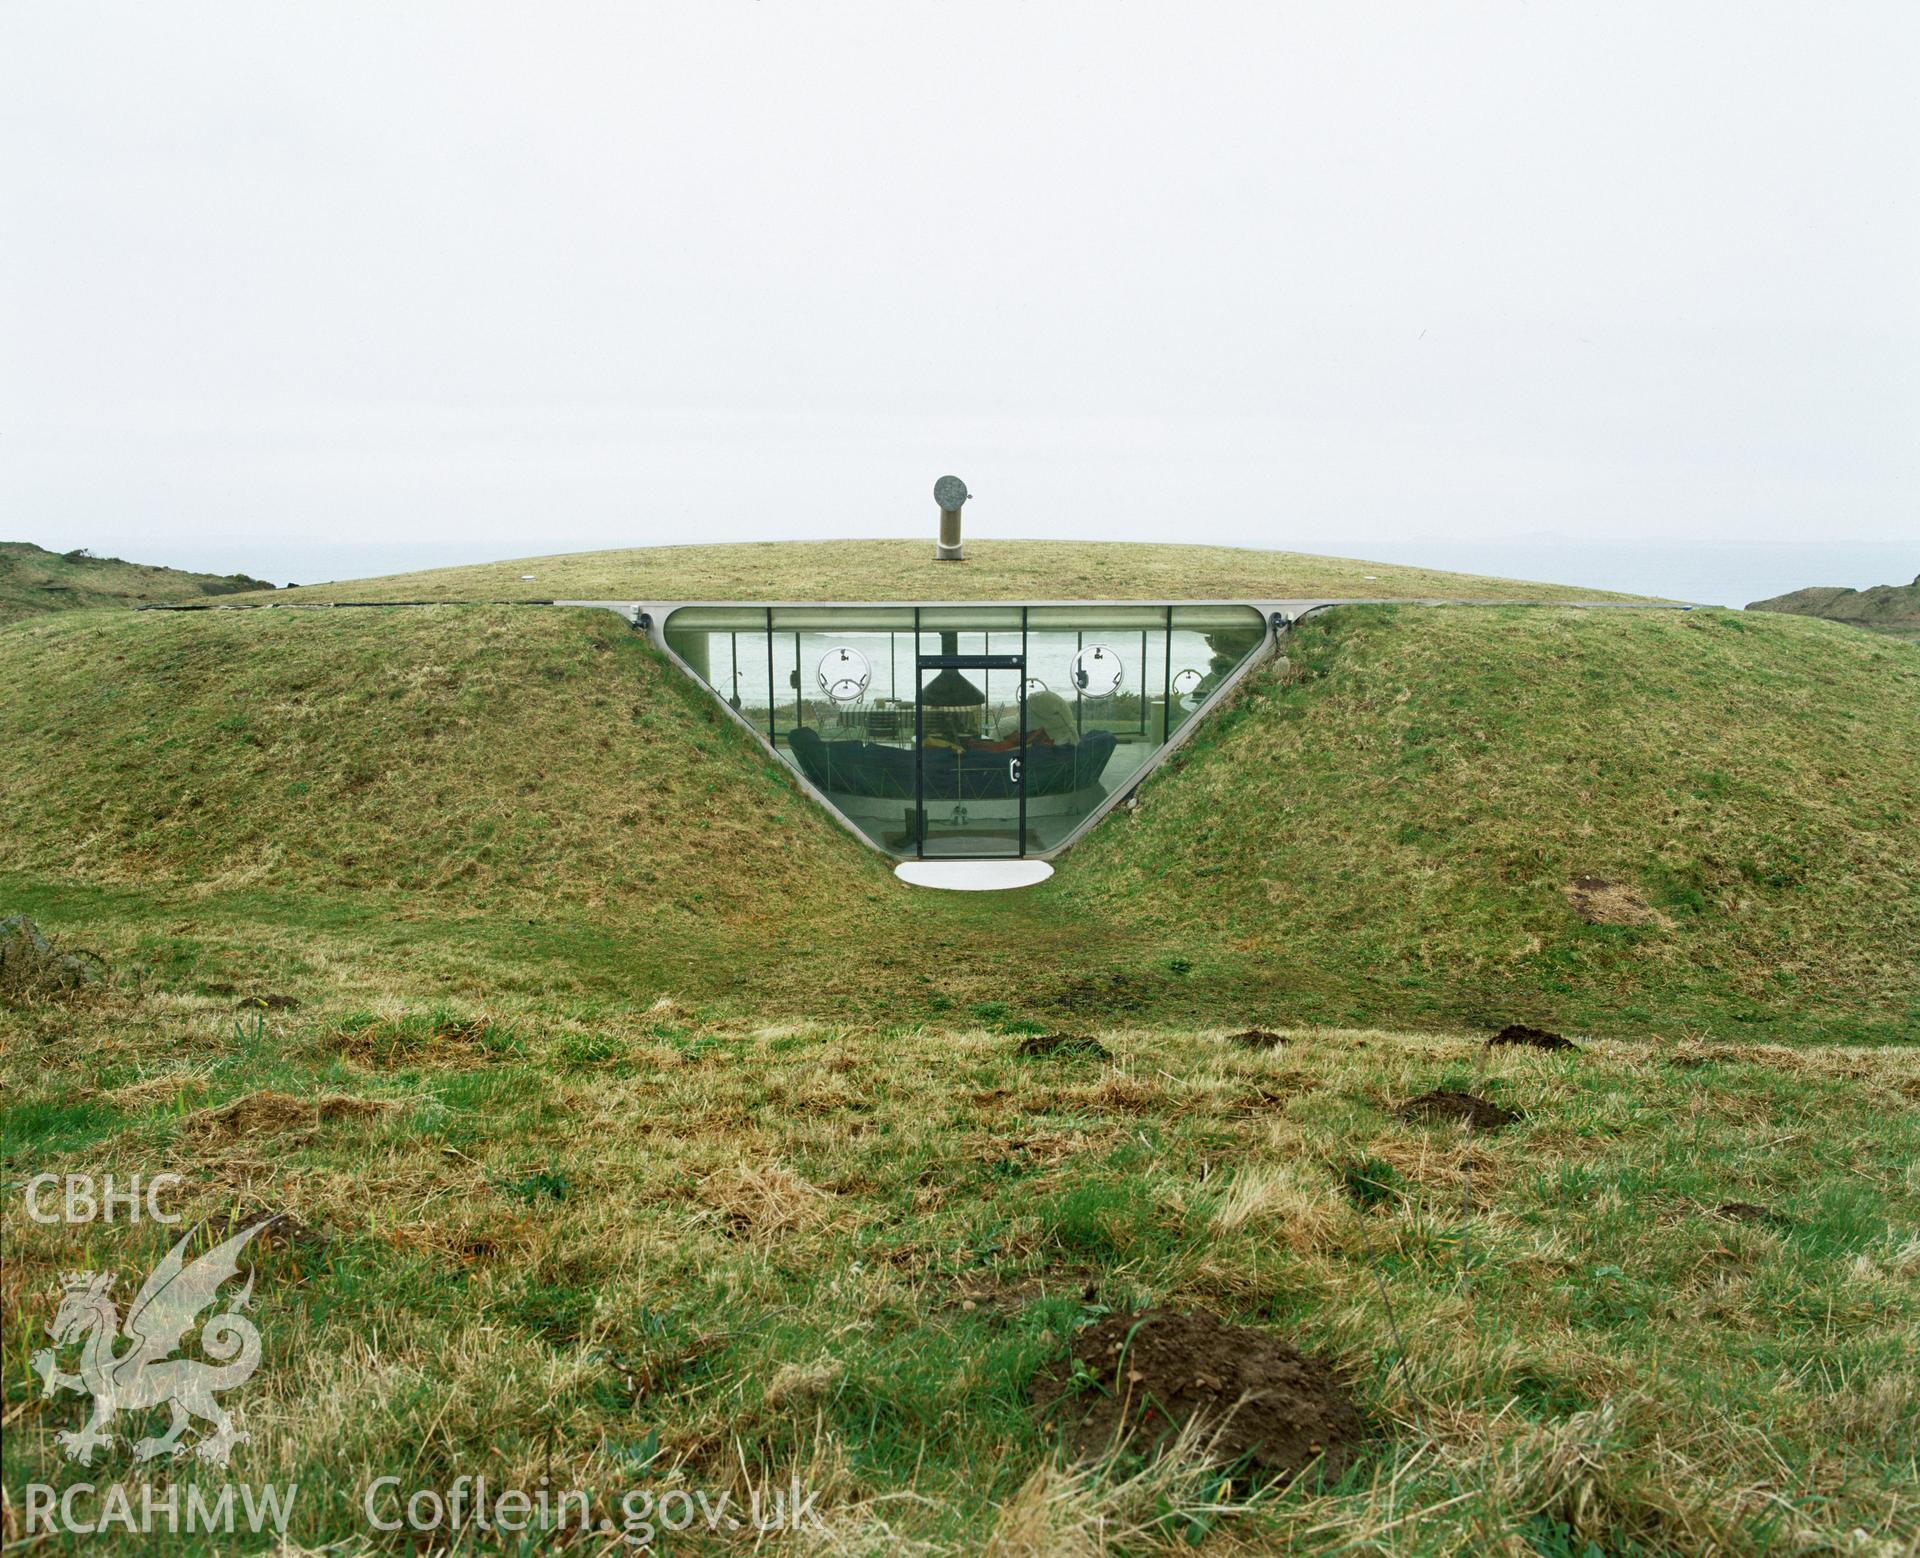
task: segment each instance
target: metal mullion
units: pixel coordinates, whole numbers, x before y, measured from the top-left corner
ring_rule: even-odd
[[[919,666],[921,608],[916,607],[914,611],[915,669],[915,785],[914,802],[916,858],[925,859],[926,817],[924,786],[924,673]]]
[[[1166,608],[1166,626],[1164,636],[1164,653],[1162,725],[1161,745],[1164,746],[1170,735],[1171,697],[1171,663],[1172,607],[1170,603]]]
[[[1027,608],[1022,607],[1020,669],[1018,673],[1019,733],[1018,826],[1016,844],[1016,858],[1025,858],[1027,837],[1027,786],[1028,782],[1027,723],[1027,643],[1026,626]]]
[[[981,670],[1012,669],[1024,661],[1024,656],[972,654],[957,654],[953,655],[922,655],[917,662],[920,669],[977,669]]]

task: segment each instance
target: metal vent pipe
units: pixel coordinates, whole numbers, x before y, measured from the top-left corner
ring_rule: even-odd
[[[935,559],[941,561],[964,561],[961,525],[961,508],[970,495],[961,478],[949,475],[939,479],[934,486],[934,497],[940,511],[939,528]]]

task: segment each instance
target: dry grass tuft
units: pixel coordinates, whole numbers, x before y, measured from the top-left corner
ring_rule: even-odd
[[[1272,1234],[1284,1247],[1299,1253],[1308,1253],[1335,1244],[1344,1215],[1331,1178],[1324,1170],[1293,1164],[1241,1168],[1210,1219],[1212,1227],[1225,1233],[1252,1227]]]
[[[1570,880],[1565,890],[1569,905],[1580,918],[1591,924],[1617,926],[1656,926],[1669,930],[1673,928],[1672,920],[1652,907],[1639,891],[1623,883],[1592,875],[1580,875]]]
[[[1179,1552],[1212,1535],[1208,1550],[1229,1551],[1240,1546],[1233,1523],[1254,1516],[1246,1536],[1253,1538],[1259,1525],[1261,1486],[1221,1480],[1212,1444],[1219,1432],[1189,1423],[1167,1447],[1144,1465],[1131,1465],[1119,1452],[1099,1464],[1069,1466],[1052,1457],[1040,1463],[1000,1510],[984,1549],[989,1558],[1099,1558],[1127,1552]]]
[[[825,1395],[845,1374],[845,1363],[827,1354],[806,1362],[792,1362],[781,1365],[767,1386],[762,1399],[767,1408],[789,1409],[810,1404]]]
[[[831,1215],[833,1197],[805,1180],[783,1164],[743,1165],[709,1176],[699,1187],[699,1199],[716,1213],[732,1232],[760,1238],[772,1235],[819,1228]]]

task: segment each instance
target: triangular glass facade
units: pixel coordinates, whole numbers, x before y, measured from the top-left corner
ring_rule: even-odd
[[[1267,640],[1267,621],[1254,606],[1213,603],[981,605],[702,605],[668,610],[661,628],[666,647],[807,781],[808,787],[874,846],[898,858],[995,858],[1052,853],[1134,786],[1195,716],[1244,670]]]

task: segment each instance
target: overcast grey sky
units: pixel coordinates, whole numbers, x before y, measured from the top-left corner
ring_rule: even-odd
[[[970,533],[1216,541],[1384,554],[1417,539],[1893,542],[1920,533],[1920,6],[1899,3],[1406,4],[746,0],[590,5],[0,2],[0,535],[175,562],[334,578],[404,563],[705,539],[931,533],[930,481],[951,468],[975,487]]]

